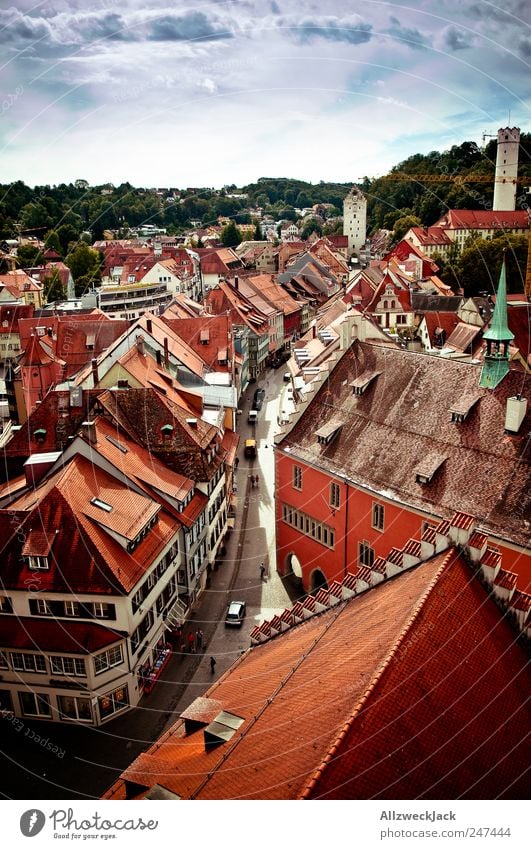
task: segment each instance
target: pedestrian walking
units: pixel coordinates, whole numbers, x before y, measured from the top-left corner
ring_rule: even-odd
[[[194,632],[190,632],[188,636],[188,648],[190,653],[194,653],[195,651],[195,637],[193,633]]]
[[[260,565],[260,576],[261,580],[264,580],[264,578],[266,570],[264,563],[262,562]]]
[[[259,484],[259,478],[257,474],[255,477],[255,484],[257,488]]]
[[[215,671],[216,661],[214,657],[210,657],[210,662],[211,674],[214,674]]]
[[[198,629],[196,633],[196,647],[198,651],[201,651],[203,646],[203,639],[204,635],[202,630]]]

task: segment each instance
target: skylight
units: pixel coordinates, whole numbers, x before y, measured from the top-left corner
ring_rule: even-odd
[[[95,506],[109,513],[112,512],[112,506],[102,500],[98,498],[93,498],[90,503]]]

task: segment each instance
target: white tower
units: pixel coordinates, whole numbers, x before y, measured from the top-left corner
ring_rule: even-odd
[[[343,235],[348,236],[348,255],[351,256],[354,252],[359,252],[365,244],[366,238],[366,218],[367,202],[365,197],[361,191],[354,185],[344,200],[343,217]]]
[[[493,210],[514,211],[516,203],[517,177],[520,133],[520,129],[506,127],[498,130],[497,155],[496,162]]]

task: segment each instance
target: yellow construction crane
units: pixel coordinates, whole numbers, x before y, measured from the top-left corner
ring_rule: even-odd
[[[495,183],[496,181],[492,175],[463,175],[441,174],[410,174],[403,172],[395,172],[376,179],[380,180],[401,182],[404,181],[413,181],[423,183],[442,183],[446,182],[463,183]],[[518,177],[515,182],[520,183],[529,181],[529,177]],[[498,178],[499,182],[507,182],[507,178]]]

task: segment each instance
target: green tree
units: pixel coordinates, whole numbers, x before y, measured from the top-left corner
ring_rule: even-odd
[[[44,277],[41,282],[44,288],[44,295],[45,303],[64,300],[66,296],[66,292],[62,282],[58,271],[54,269],[52,272]]]
[[[261,241],[264,239],[263,238],[259,222],[255,220],[255,227],[253,236],[253,240],[257,241]]]
[[[23,206],[20,212],[20,217],[21,227],[23,231],[43,229],[49,229],[53,223],[52,218],[43,203],[37,201],[33,201]]]
[[[60,253],[64,256],[68,253],[69,247],[72,242],[76,242],[79,239],[80,231],[70,224],[62,224],[57,229],[57,234],[61,248]]]
[[[523,292],[525,279],[528,245],[528,240],[526,236],[521,236],[506,234],[490,240],[476,239],[470,247],[464,249],[457,261],[456,268],[456,275],[464,291],[465,296],[476,296],[482,292],[493,294],[496,290],[504,254],[505,254],[508,292],[513,293]]]
[[[221,230],[221,242],[227,247],[235,247],[241,243],[242,239],[241,231],[239,230],[234,221],[232,221]]]
[[[57,252],[61,257],[63,252],[61,243],[58,234],[55,230],[49,230],[46,234],[44,239],[45,245],[45,250],[51,250]]]
[[[32,267],[39,264],[42,260],[42,255],[40,249],[32,245],[22,245],[17,248],[17,264],[21,267],[27,268],[28,267]]]
[[[300,234],[301,239],[305,240],[314,232],[321,237],[322,233],[322,226],[315,218],[311,217],[306,219],[302,227]]]
[[[394,224],[393,239],[396,242],[400,241],[411,227],[421,226],[421,221],[417,216],[411,215],[406,215],[396,220]]]
[[[80,242],[70,253],[66,259],[66,263],[71,270],[75,285],[76,296],[82,294],[86,289],[98,284],[101,280],[101,274],[102,258],[101,254],[97,251]]]

